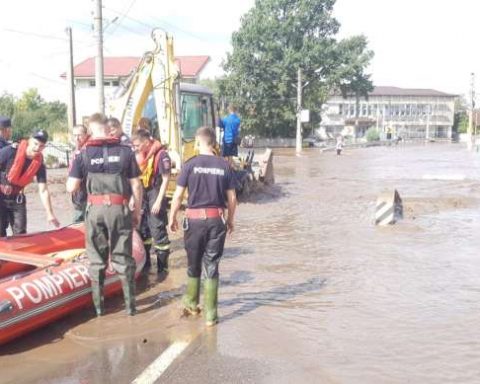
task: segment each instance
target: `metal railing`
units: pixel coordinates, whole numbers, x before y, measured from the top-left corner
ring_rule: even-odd
[[[70,160],[72,149],[72,147],[66,144],[60,143],[56,143],[48,142],[43,152],[44,162],[47,168],[59,168],[68,167]]]

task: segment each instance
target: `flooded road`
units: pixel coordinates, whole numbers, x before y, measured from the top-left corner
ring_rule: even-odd
[[[184,340],[189,346],[165,371],[158,382],[171,383],[480,383],[480,337],[476,329],[480,319],[480,214],[480,156],[466,151],[462,145],[432,144],[427,146],[382,147],[347,151],[341,157],[311,149],[298,158],[289,149],[275,154],[275,171],[277,184],[239,207],[236,231],[228,241],[222,266],[219,308],[220,323],[215,329],[205,329],[202,319],[180,319],[180,299],[185,279],[185,260],[181,239],[174,239],[173,270],[164,281],[158,282],[154,273],[139,283],[139,316],[126,318],[121,309],[121,298],[108,301],[108,316],[94,319],[90,310],[75,314],[0,349],[0,383],[130,383],[173,343]],[[398,190],[404,202],[405,219],[395,226],[380,228],[373,225],[376,198],[383,190]],[[61,186],[57,186],[55,204],[64,225],[68,223],[69,207]],[[30,229],[44,229],[43,212],[31,197]]]

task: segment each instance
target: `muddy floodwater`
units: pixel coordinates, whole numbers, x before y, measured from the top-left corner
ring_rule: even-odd
[[[139,315],[131,319],[123,315],[121,297],[108,300],[108,315],[98,319],[87,309],[0,348],[0,383],[130,383],[167,348],[177,341],[187,341],[188,347],[164,372],[158,381],[164,383],[445,383],[480,383],[480,154],[467,152],[461,144],[431,144],[413,146],[383,147],[347,151],[341,156],[311,148],[298,158],[291,150],[276,151],[275,160],[276,184],[239,206],[236,232],[228,240],[221,271],[219,310],[221,322],[215,329],[205,329],[202,319],[180,318],[180,299],[185,280],[185,258],[180,237],[173,238],[172,273],[164,280],[158,280],[154,272],[139,281]],[[397,189],[404,202],[405,219],[392,227],[374,227],[375,201],[380,192]],[[55,207],[63,223],[67,225],[70,212],[62,184],[53,185]],[[34,194],[29,197],[30,230],[45,228],[44,215]],[[57,171],[49,175],[58,182],[62,175]]]

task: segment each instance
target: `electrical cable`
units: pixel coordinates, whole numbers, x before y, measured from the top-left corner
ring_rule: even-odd
[[[51,35],[39,34],[34,32],[17,30],[8,28],[2,28],[3,31],[25,35],[34,36],[39,38],[56,40],[67,41],[67,38],[57,37],[59,36]]]
[[[107,38],[111,36],[116,32],[118,28],[123,22],[128,15],[137,0],[132,0],[127,8],[125,12],[124,12],[119,16],[120,18],[115,24],[115,25],[114,29],[110,32],[108,37]]]

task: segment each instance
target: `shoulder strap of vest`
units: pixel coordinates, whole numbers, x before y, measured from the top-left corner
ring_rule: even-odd
[[[83,174],[85,178],[89,170],[88,169],[89,159],[87,153],[87,149],[86,147],[82,150],[81,149],[80,155],[82,160]]]
[[[122,146],[120,149],[120,155],[119,153],[120,159],[120,163],[122,167],[122,173],[125,177],[127,175],[127,171],[129,164],[129,157],[128,159],[129,150],[131,151],[131,149],[129,146],[123,145]],[[124,149],[124,148],[128,148],[128,149]]]
[[[109,158],[108,151],[108,146],[106,145],[105,144],[102,148],[103,156],[103,160],[104,160],[103,164],[104,168],[104,172],[108,167]]]
[[[156,174],[158,172],[160,159],[163,153],[164,153],[167,151],[163,148],[156,153],[154,161],[154,174]]]

